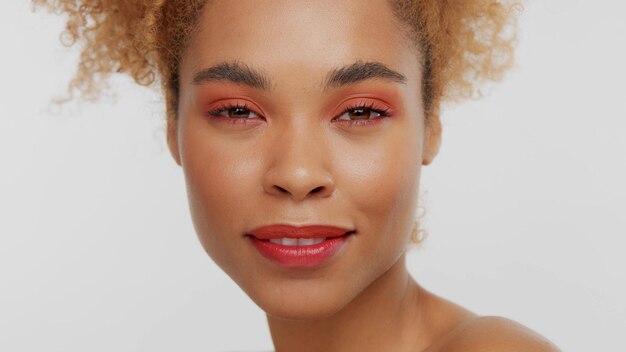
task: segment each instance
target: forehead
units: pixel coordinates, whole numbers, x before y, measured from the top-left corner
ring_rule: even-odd
[[[190,81],[194,72],[209,66],[229,61],[239,61],[263,70],[270,76],[298,78],[302,81],[322,83],[322,75],[330,69],[361,61],[379,62],[406,75],[409,79],[416,78],[419,72],[419,57],[411,44],[402,34],[401,25],[394,15],[388,0],[215,0],[207,3],[198,21],[198,29],[183,58],[181,69],[182,82]]]

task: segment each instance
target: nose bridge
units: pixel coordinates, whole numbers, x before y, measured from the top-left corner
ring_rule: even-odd
[[[289,117],[277,128],[271,136],[270,161],[264,180],[264,187],[267,193],[289,196],[294,200],[299,201],[314,195],[321,196],[328,196],[333,192],[334,188],[332,177],[328,169],[328,142],[318,119],[310,116]]]

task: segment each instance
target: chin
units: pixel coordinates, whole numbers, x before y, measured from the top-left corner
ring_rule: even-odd
[[[304,287],[300,284],[287,284],[289,285],[267,287],[251,292],[245,291],[254,302],[258,306],[269,316],[280,319],[309,321],[325,319],[334,315],[343,309],[352,299],[345,288],[337,287],[333,289],[324,285],[309,285],[310,287]]]
[[[259,305],[259,306],[267,315],[278,319],[300,321],[313,321],[326,319],[337,313],[345,306],[336,302],[298,302],[294,304],[286,304],[283,302],[272,302],[263,306]]]

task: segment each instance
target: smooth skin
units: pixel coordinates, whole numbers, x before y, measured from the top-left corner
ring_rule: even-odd
[[[502,318],[480,317],[423,289],[409,276],[405,264],[405,253],[415,217],[421,168],[435,159],[441,138],[438,119],[426,123],[422,101],[420,53],[401,33],[401,26],[386,0],[327,0],[305,1],[283,0],[216,0],[205,6],[198,23],[198,30],[184,54],[180,68],[180,91],[177,127],[169,138],[170,152],[184,171],[193,223],[203,247],[213,260],[265,311],[275,348],[277,352],[340,351],[556,351],[548,341],[522,326]],[[262,257],[245,235],[254,228],[275,223],[335,225],[355,229],[342,251],[329,261],[313,269],[284,268]],[[366,63],[371,70],[357,70]]]

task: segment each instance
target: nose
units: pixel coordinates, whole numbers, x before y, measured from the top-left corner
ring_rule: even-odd
[[[269,166],[264,174],[263,185],[265,192],[274,196],[288,197],[295,201],[300,201],[314,197],[329,197],[334,192],[335,182],[328,168],[330,159],[329,148],[320,131],[314,131],[309,124],[308,128],[299,128],[293,127],[274,136],[271,142],[272,147],[268,149]]]

